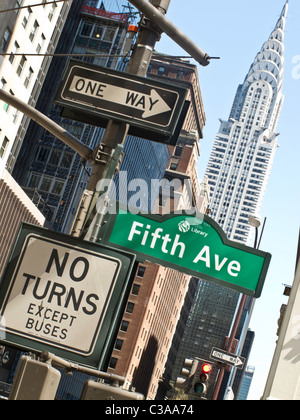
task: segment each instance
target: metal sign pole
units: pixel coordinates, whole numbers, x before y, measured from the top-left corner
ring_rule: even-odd
[[[123,145],[126,139],[129,129],[129,124],[122,122],[111,120],[108,123],[103,139],[99,147],[97,154],[98,159],[96,159],[92,171],[86,190],[83,195],[83,199],[78,211],[71,233],[74,236],[81,236],[87,222],[87,215],[91,213],[91,207],[98,182],[102,179],[106,165],[111,156],[113,151],[119,144]],[[150,19],[143,18],[141,22],[137,40],[132,56],[127,67],[126,72],[137,76],[146,76],[147,72],[156,42],[160,39],[161,31]],[[170,4],[170,0],[150,0],[162,15],[166,13]]]

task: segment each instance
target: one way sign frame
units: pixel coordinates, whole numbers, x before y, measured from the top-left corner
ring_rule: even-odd
[[[99,66],[83,63],[76,60],[70,60],[54,102],[64,107],[63,116],[96,125],[105,126],[107,120],[111,119],[127,123],[133,128],[130,133],[137,136],[147,138],[155,133],[164,138],[171,138],[175,135],[187,105],[186,103],[187,89],[156,80],[133,75]]]

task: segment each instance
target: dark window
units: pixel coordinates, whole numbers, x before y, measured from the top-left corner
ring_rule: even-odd
[[[132,295],[138,296],[140,289],[141,286],[136,284],[134,284],[132,288]]]
[[[135,304],[131,302],[128,302],[126,310],[126,312],[132,314],[135,306]]]
[[[115,345],[115,349],[119,351],[121,350],[123,345],[124,341],[120,339],[117,339]]]
[[[140,277],[144,277],[145,271],[146,271],[146,267],[140,266],[139,265],[137,276]]]
[[[127,332],[129,324],[129,322],[124,320],[123,320],[121,324],[120,330],[124,332]]]
[[[117,358],[112,357],[109,364],[109,368],[114,369],[115,369],[117,364],[118,360]]]
[[[48,159],[50,151],[50,149],[45,147],[40,147],[40,149],[38,153],[37,160],[41,162],[46,162]]]
[[[7,28],[5,31],[5,32],[2,39],[1,47],[4,53],[5,51],[6,53],[11,36],[11,31]]]

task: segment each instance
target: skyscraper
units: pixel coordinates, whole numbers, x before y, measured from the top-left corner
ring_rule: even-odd
[[[205,175],[208,175],[211,194],[210,199],[211,215],[223,228],[231,240],[248,243],[251,239],[248,220],[249,216],[259,213],[271,171],[276,150],[278,146],[276,129],[283,103],[282,87],[284,70],[284,31],[288,7],[287,1],[281,15],[269,38],[263,45],[252,64],[243,84],[239,85],[228,121],[221,121],[220,128],[215,140]]]
[[[0,26],[0,88],[6,91],[33,106],[36,102],[47,71],[52,59],[42,54],[53,54],[55,49],[68,12],[70,8],[70,2],[40,2],[34,5],[30,0],[18,0],[14,2],[7,0],[2,0],[1,5]],[[24,222],[44,226],[45,218],[15,181],[9,173],[13,167],[20,148],[29,119],[16,109],[4,102],[0,102],[0,277],[3,275],[21,223]],[[9,362],[0,366],[0,379],[1,383],[9,381],[11,371],[14,367],[17,353],[14,349],[1,346],[0,354],[8,354]]]
[[[70,2],[61,3],[45,2],[33,6],[29,0],[18,0],[14,2],[3,0],[1,4],[0,27],[0,89],[10,93],[30,105],[34,106],[38,97],[52,58],[43,56],[54,52],[68,12],[70,8]],[[10,175],[20,148],[29,119],[16,109],[1,100],[0,105],[0,239],[0,277],[3,273],[21,222],[28,222],[40,225],[44,224],[45,218]]]
[[[70,8],[70,2],[51,3],[43,2],[37,7],[32,7],[32,2],[25,0],[12,2],[6,0],[0,3],[2,11],[11,10],[1,14],[0,21],[0,35],[1,39],[0,50],[0,88],[19,98],[31,106],[35,105],[51,61],[51,57],[45,57],[44,54],[53,54]],[[0,106],[0,170],[4,167],[11,172],[20,148],[29,119],[16,109],[5,103]],[[12,5],[16,9],[10,10]]]
[[[248,219],[250,215],[257,215],[260,209],[271,171],[276,150],[278,146],[276,129],[283,103],[282,87],[284,68],[284,32],[288,8],[288,0],[273,31],[256,56],[244,81],[238,88],[228,120],[222,121],[213,146],[206,172],[210,189],[210,204],[211,216],[224,230],[230,239],[242,243],[251,244],[251,233]],[[174,381],[179,374],[185,358],[199,357],[208,359],[213,347],[223,348],[225,337],[229,335],[240,294],[234,291],[200,280],[183,339],[172,377]],[[248,298],[236,337],[242,342],[247,330],[254,299]],[[211,398],[212,383],[206,398]]]
[[[247,399],[252,382],[255,372],[255,367],[251,366],[248,366],[244,374],[244,375],[241,388],[239,395],[237,399],[240,400],[247,400]]]

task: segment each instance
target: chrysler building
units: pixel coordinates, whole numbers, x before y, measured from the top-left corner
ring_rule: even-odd
[[[276,129],[283,103],[282,87],[284,70],[284,32],[288,7],[288,0],[276,25],[269,38],[263,45],[252,64],[243,84],[239,85],[228,121],[221,120],[220,128],[215,140],[206,171],[211,191],[210,202],[211,216],[224,230],[229,238],[235,241],[249,244],[251,241],[249,224],[248,219],[250,215],[258,215],[267,185],[278,143],[278,135]]]

